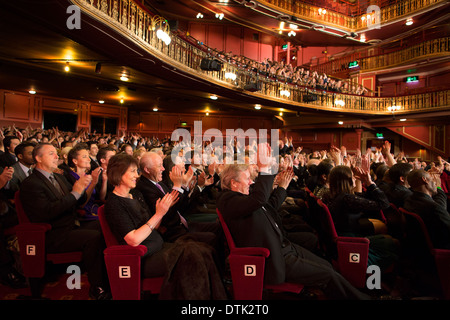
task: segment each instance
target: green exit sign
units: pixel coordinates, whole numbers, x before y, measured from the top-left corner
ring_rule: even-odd
[[[354,68],[359,66],[358,61],[353,61],[349,63],[348,66],[350,68]]]
[[[283,44],[285,45],[282,45],[281,49],[282,47],[282,50],[287,50],[288,49],[288,45],[287,44]]]
[[[180,122],[181,126],[186,126],[187,124],[187,122],[181,122],[181,124]]]
[[[408,83],[415,82],[419,81],[419,77],[417,76],[410,76],[406,78],[406,82]]]

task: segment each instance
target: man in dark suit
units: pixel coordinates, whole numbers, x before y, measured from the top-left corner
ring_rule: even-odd
[[[12,179],[8,182],[7,188],[11,194],[10,199],[14,196],[15,192],[18,191],[23,180],[25,180],[31,173],[31,168],[34,162],[32,155],[35,143],[29,142],[23,142],[15,147],[15,153],[18,160],[12,167],[14,169],[14,173]]]
[[[251,194],[248,187],[253,183],[246,165],[228,165],[221,173],[222,193],[218,199],[217,206],[229,227],[237,246],[242,247],[264,247],[270,250],[270,255],[266,260],[264,279],[266,284],[276,284],[286,282],[300,283],[309,286],[319,286],[324,288],[324,292],[329,298],[344,299],[367,299],[368,297],[360,292],[339,274],[334,269],[328,262],[299,246],[290,242],[283,234],[280,228],[272,217],[280,207],[286,196],[286,188],[292,178],[292,175],[284,177],[278,188],[272,193],[274,176],[270,171],[270,148],[263,145],[258,145],[269,151],[258,155],[258,168],[259,174]]]
[[[24,210],[31,222],[42,222],[51,224],[51,229],[46,234],[46,251],[50,253],[57,253],[77,251],[82,251],[82,258],[87,271],[88,278],[90,285],[90,297],[97,299],[108,299],[111,295],[107,292],[109,286],[106,276],[103,257],[104,241],[99,224],[95,223],[81,227],[76,218],[76,209],[77,205],[85,202],[85,189],[93,179],[89,174],[78,179],[72,187],[63,176],[54,172],[58,165],[58,155],[54,146],[48,143],[43,143],[36,146],[33,151],[33,156],[36,166],[31,175],[23,181],[20,190],[20,199]]]
[[[418,214],[423,220],[427,228],[434,247],[439,248],[450,249],[450,214],[447,207],[447,196],[440,187],[440,179],[438,169],[430,169],[428,172],[422,169],[414,169],[407,175],[407,180],[413,192],[405,201],[404,205],[404,209]]]

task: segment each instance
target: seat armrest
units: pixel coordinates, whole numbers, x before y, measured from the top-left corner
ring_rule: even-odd
[[[51,229],[51,225],[46,223],[21,223],[16,226],[15,227],[15,231],[18,232],[45,232]]]
[[[147,248],[143,245],[139,245],[135,247],[128,245],[115,245],[113,246],[107,247],[104,251],[105,254],[110,255],[133,255],[142,256],[147,252]]]
[[[338,236],[336,240],[336,242],[340,242],[355,243],[365,243],[369,244],[370,242],[371,241],[367,238],[363,237],[348,237]]]
[[[270,255],[270,251],[266,248],[258,247],[242,247],[233,249],[230,254],[237,255],[260,256],[262,256],[266,258]]]

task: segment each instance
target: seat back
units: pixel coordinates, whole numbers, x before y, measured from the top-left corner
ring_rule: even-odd
[[[331,214],[327,206],[323,202],[322,200],[316,198],[316,208],[317,220],[319,225],[318,229],[319,239],[322,249],[330,259],[337,259],[337,255],[336,240],[338,236],[335,227]]]
[[[224,233],[226,238],[227,243],[229,247],[230,252],[235,250],[234,249],[236,248],[235,244],[228,227],[224,220],[223,216],[222,215],[218,209],[216,211]]]
[[[20,200],[20,190],[17,190],[14,196],[15,207],[17,214],[19,222],[20,223],[28,223],[30,222],[29,219],[24,210]]]
[[[428,231],[420,216],[415,213],[408,211],[403,208],[399,208],[399,211],[404,215],[405,219],[405,238],[403,242],[403,252],[408,258],[413,259],[414,263],[418,263],[423,267],[429,265],[429,260],[432,259],[433,245],[429,236]]]
[[[127,245],[119,245],[108,224],[105,217],[105,207],[103,205],[98,208],[98,216],[107,247],[104,252],[105,258],[106,269],[108,273],[108,277],[112,295],[114,300],[140,300],[141,290],[141,254],[134,254],[134,249],[138,249],[143,246],[132,247]]]
[[[325,235],[325,248],[327,257],[333,259],[335,267],[342,275],[345,278],[356,287],[361,288],[365,287],[366,281],[366,274],[368,261],[369,241],[367,238],[355,237],[342,237],[338,236],[329,208],[318,198],[317,203],[320,208],[320,212],[322,224]]]
[[[450,249],[436,249],[432,242],[427,228],[422,218],[416,213],[408,211],[403,208],[399,208],[399,211],[404,215],[406,222],[406,239],[408,248],[416,251],[412,253],[416,258],[417,262],[423,265],[428,261],[434,263],[432,271],[433,273],[436,269],[440,282],[442,291],[445,299],[450,299]]]
[[[99,219],[102,231],[107,247],[113,246],[115,245],[119,245],[119,244],[116,238],[113,234],[106,220],[106,218],[104,212],[104,205],[103,205],[99,207],[98,212]]]
[[[218,209],[216,209],[218,217],[225,235],[230,250],[229,261],[232,279],[234,300],[261,300],[264,286],[264,280],[265,256],[258,252],[258,250],[263,248],[237,248],[226,223],[222,215]]]

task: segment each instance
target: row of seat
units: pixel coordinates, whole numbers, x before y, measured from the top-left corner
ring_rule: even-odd
[[[368,255],[370,240],[363,237],[342,237],[337,234],[330,211],[326,205],[311,192],[307,190],[307,205],[310,211],[317,220],[320,243],[321,248],[331,260],[335,269],[357,288],[363,288],[366,284]],[[105,261],[113,299],[118,300],[139,300],[143,291],[158,294],[164,281],[163,277],[141,279],[141,258],[146,252],[146,247],[142,245],[134,247],[127,245],[120,245],[109,228],[104,216],[104,209],[102,205],[98,211],[100,223],[107,247],[104,251]],[[247,247],[237,247],[221,213],[217,210],[218,217],[225,235],[229,250],[229,262],[232,280],[234,300],[262,300],[264,291],[300,293],[304,287],[300,284],[286,283],[275,285],[264,285],[264,272],[265,260],[271,254],[267,248]],[[40,223],[31,223],[22,208],[18,191],[15,196],[15,204],[20,224],[15,229],[18,238],[24,276],[29,279],[31,294],[31,298],[39,298],[41,294],[40,279],[44,276],[46,262],[57,264],[76,263],[81,261],[81,252],[73,252],[54,254],[45,254],[45,234],[50,228],[50,224]],[[423,241],[434,259],[437,268],[445,299],[450,299],[450,250],[434,248],[422,219],[418,215],[393,206],[397,212],[405,217],[408,226],[407,231],[419,241]]]
[[[334,267],[351,283],[356,287],[361,288],[365,287],[367,275],[366,271],[369,251],[369,239],[362,237],[338,237],[331,214],[327,206],[310,191],[306,189],[307,199],[306,203],[312,215],[316,217],[321,248],[333,262]],[[432,259],[438,273],[438,276],[442,291],[442,296],[446,299],[450,299],[450,250],[434,248],[427,229],[423,220],[420,216],[403,208],[398,208],[391,202],[390,208],[385,211],[390,213],[388,214],[381,211],[382,221],[388,225],[388,229],[392,224],[396,234],[401,236],[404,241],[418,257],[419,260],[426,254]],[[424,248],[425,252],[419,253],[418,247]]]

